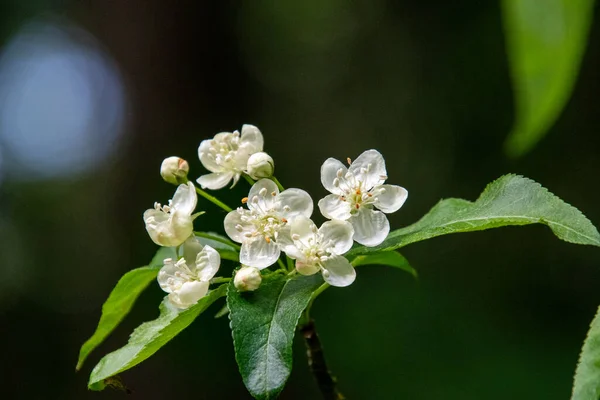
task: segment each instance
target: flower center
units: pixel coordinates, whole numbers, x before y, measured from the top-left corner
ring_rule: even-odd
[[[239,132],[236,131],[232,133],[223,137],[224,138],[213,139],[208,150],[207,157],[213,160],[216,164],[225,169],[232,170],[238,170],[235,160],[239,146],[240,136]]]
[[[350,204],[352,214],[357,214],[362,208],[372,208],[377,199],[378,196],[385,192],[385,188],[378,186],[368,188],[365,184],[358,179],[352,172],[348,171],[344,174],[343,169],[340,168],[337,172],[336,177],[333,181],[333,186],[339,188],[344,193],[340,196],[340,200],[347,202]],[[368,164],[366,168],[361,168],[361,173],[363,177],[370,172],[371,164]],[[386,177],[380,176],[383,180]]]
[[[272,240],[277,238],[279,230],[288,222],[285,218],[279,216],[276,207],[277,203],[272,198],[276,197],[277,192],[267,193],[266,189],[262,187],[258,194],[249,199],[243,199],[252,203],[252,209],[246,210],[238,207],[238,212],[243,223],[236,226],[236,229],[241,232],[244,230],[243,225],[250,225],[255,228],[250,232],[246,232],[245,235],[248,238],[262,236],[268,243]],[[290,211],[290,206],[283,206],[284,211]]]
[[[333,247],[333,242],[330,240],[325,241],[323,235],[319,233],[315,233],[315,235],[303,241],[297,233],[291,236],[294,241],[296,246],[303,254],[305,258],[304,263],[313,265],[317,265],[321,269],[323,269],[322,262],[326,261],[332,254],[331,248]]]

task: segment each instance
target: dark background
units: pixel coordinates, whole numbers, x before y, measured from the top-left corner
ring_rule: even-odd
[[[390,183],[405,186],[411,193],[405,206],[390,218],[394,229],[414,222],[442,197],[476,198],[488,182],[510,171],[530,177],[584,212],[595,224],[600,224],[599,153],[600,24],[594,24],[574,95],[549,135],[529,154],[513,161],[501,149],[513,122],[513,104],[499,3],[470,0],[452,1],[331,0],[218,2],[146,0],[29,1],[0,0],[0,373],[3,399],[110,399],[128,397],[116,391],[87,392],[87,376],[101,356],[123,345],[137,324],[155,318],[162,291],[154,284],[141,297],[131,315],[90,358],[80,373],[74,371],[80,345],[93,333],[104,300],[122,273],[148,262],[156,248],[146,235],[141,214],[156,201],[165,202],[175,189],[161,180],[157,170],[164,156],[179,155],[191,161],[193,179],[205,172],[197,159],[197,145],[218,132],[239,129],[244,122],[257,125],[265,136],[265,149],[275,158],[277,176],[285,186],[304,188],[317,200],[326,194],[319,181],[319,167],[327,157],[354,158],[367,148],[378,148],[386,158]],[[402,252],[420,272],[419,282],[401,271],[380,267],[360,267],[357,280],[350,288],[327,290],[315,305],[314,314],[328,360],[347,399],[567,399],[582,341],[600,299],[599,250],[558,241],[546,227],[532,226],[442,237],[407,247]],[[227,321],[212,319],[219,302],[151,359],[122,375],[136,399],[248,399],[235,364]],[[318,393],[307,367],[301,341],[296,342],[294,371],[281,399],[317,399]],[[210,214],[198,220],[199,229],[218,230],[224,214],[210,204],[200,203]],[[245,195],[248,186],[243,181],[233,191],[223,190],[217,194],[232,205]]]

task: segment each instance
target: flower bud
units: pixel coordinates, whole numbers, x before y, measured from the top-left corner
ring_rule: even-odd
[[[247,172],[250,177],[254,179],[268,178],[272,176],[274,172],[274,162],[271,156],[264,152],[258,152],[251,155],[248,160],[247,167]]]
[[[239,292],[248,291],[254,291],[260,286],[262,279],[259,269],[254,267],[244,266],[236,273],[234,280],[234,284],[236,288]]]
[[[181,158],[174,156],[166,158],[161,165],[160,173],[162,177],[166,182],[174,184],[179,184],[187,182],[187,175],[189,171],[189,165],[187,161]]]

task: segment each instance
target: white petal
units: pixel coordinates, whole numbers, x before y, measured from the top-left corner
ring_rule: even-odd
[[[264,237],[259,236],[243,242],[241,247],[240,256],[240,263],[246,265],[258,268],[263,269],[275,263],[279,257],[280,253],[280,247],[273,241],[266,241]]]
[[[341,199],[341,196],[334,194],[330,194],[332,195],[328,195],[319,201],[318,204],[321,214],[325,217],[329,219],[346,220],[351,217],[351,207],[350,203]]]
[[[302,275],[308,276],[316,274],[320,270],[320,266],[315,264],[308,263],[304,263],[303,261],[299,259],[299,260],[296,261],[295,269]]]
[[[217,272],[220,266],[220,256],[218,252],[210,246],[206,245],[201,252],[197,254],[195,261],[196,271],[198,278],[202,281],[210,281]]]
[[[179,210],[175,210],[172,214],[171,219],[171,223],[169,229],[172,240],[171,244],[167,245],[168,247],[177,246],[181,244],[192,235],[193,231],[193,220],[190,214],[184,213]]]
[[[303,216],[299,216],[291,223],[291,227],[290,232],[293,239],[295,243],[298,242],[302,243],[306,247],[310,246],[317,241],[317,228],[313,221],[308,218]]]
[[[382,185],[375,188],[377,192],[380,188],[386,190],[382,193],[376,194],[376,198],[374,204],[378,209],[385,213],[392,213],[400,209],[405,202],[407,198],[408,194],[407,190],[402,187],[395,185]]]
[[[264,141],[263,136],[259,129],[253,125],[245,124],[242,128],[240,140],[240,148],[247,152],[250,155],[256,152],[259,152],[263,150]]]
[[[277,186],[271,179],[260,179],[252,186],[249,192],[247,206],[252,210],[262,213],[273,208],[274,206],[276,197],[279,193]],[[275,193],[275,196],[272,194]]]
[[[243,209],[238,209],[232,211],[227,214],[224,220],[224,227],[225,231],[230,238],[234,241],[240,243],[247,239],[245,235],[247,233],[253,233],[255,230],[255,226],[244,221],[242,221],[242,216],[251,212]]]
[[[211,139],[202,141],[198,149],[198,155],[201,162],[204,167],[208,170],[212,172],[219,172],[223,169],[216,162],[214,157],[210,150],[213,140]]]
[[[331,242],[331,248],[332,252],[338,255],[341,255],[349,251],[353,244],[353,240],[354,230],[351,223],[344,221],[334,220],[325,222],[319,229],[319,233],[323,235],[323,243]]]
[[[280,216],[285,218],[290,221],[299,216],[311,217],[314,207],[313,200],[307,192],[303,190],[294,188],[290,188],[283,191],[277,198],[277,211]]]
[[[175,265],[175,260],[167,259],[159,272],[157,276],[157,280],[162,290],[168,293],[172,293],[172,286],[176,286],[175,281],[180,286],[185,282],[174,274],[179,270]],[[172,279],[173,284],[169,284],[169,279]]]
[[[355,231],[354,236],[354,240],[359,243],[366,246],[375,246],[380,244],[384,241],[390,230],[388,218],[381,212],[368,209],[362,209],[360,212],[352,216],[349,221],[353,226]]]
[[[195,261],[198,254],[202,251],[204,246],[202,245],[196,236],[192,235],[182,244],[179,250],[180,256],[184,258],[188,265],[192,267],[192,270],[195,269]]]
[[[234,176],[234,172],[222,172],[214,173],[203,175],[197,179],[197,182],[201,187],[203,189],[217,190],[225,187]]]
[[[161,246],[168,247],[174,247],[180,245],[190,236],[193,231],[193,223],[190,215],[184,214],[176,210],[172,215],[153,209],[145,210],[144,216],[144,220],[146,224],[146,229],[153,242]]]
[[[197,196],[194,185],[190,181],[186,184],[179,185],[176,191],[172,200],[172,208],[182,212],[182,213],[191,215],[195,209],[197,204]]]
[[[354,269],[347,259],[341,256],[334,256],[322,263],[323,269],[323,277],[326,282],[333,286],[344,287],[353,283],[356,277],[356,273]]]
[[[190,281],[183,284],[181,288],[176,292],[174,292],[169,295],[169,299],[176,307],[181,308],[187,308],[197,303],[199,299],[203,297],[207,294],[209,286],[209,282]]]
[[[276,241],[278,245],[283,248],[285,246],[290,245],[294,245],[293,241],[291,237],[291,226],[289,223],[284,225],[278,230],[276,237]]]
[[[341,168],[343,176],[347,173],[347,169],[340,161],[333,158],[328,158],[321,167],[321,181],[324,187],[331,193],[340,195],[344,193],[340,188],[335,186],[333,182],[337,177],[338,172]]]
[[[383,156],[376,150],[371,149],[364,152],[355,160],[351,164],[349,171],[353,173],[357,179],[363,183],[363,188],[366,190],[370,190],[371,188],[384,182],[387,177],[385,162]]]
[[[281,250],[289,257],[292,259],[297,260],[304,260],[305,256],[303,252],[294,245],[288,245],[290,244],[286,245],[280,245]]]

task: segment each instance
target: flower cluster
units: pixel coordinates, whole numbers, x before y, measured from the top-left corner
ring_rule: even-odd
[[[197,193],[228,211],[223,224],[232,246],[239,248],[239,259],[241,266],[234,278],[234,286],[241,291],[258,290],[262,280],[263,270],[278,263],[278,270],[272,273],[311,275],[319,273],[329,285],[341,287],[348,286],[355,280],[356,274],[352,265],[344,255],[352,248],[354,241],[365,246],[377,246],[384,241],[391,229],[386,214],[397,211],[407,199],[408,192],[400,186],[385,184],[387,174],[384,157],[376,150],[367,150],[353,161],[347,158],[348,166],[333,158],[326,159],[321,168],[321,183],[330,194],[319,200],[318,209],[327,220],[319,228],[311,219],[314,207],[313,199],[306,191],[295,188],[284,189],[274,176],[273,158],[263,151],[264,139],[259,129],[251,125],[244,125],[240,131],[218,133],[212,139],[201,141],[198,151],[200,162],[210,173],[196,179],[201,189],[194,186],[188,179],[189,164],[176,156],[165,159],[161,166],[161,175],[165,181],[179,185],[172,200],[165,207],[158,203],[144,213],[146,228],[151,238],[157,245],[176,248],[177,259],[166,258],[158,275],[158,281],[173,306],[182,309],[190,307],[207,294],[211,283],[226,281],[230,278],[214,278],[220,266],[220,254],[209,245],[203,245],[193,231],[194,218],[203,213],[193,214],[197,204]],[[232,210],[203,189],[219,190],[232,182],[234,187],[242,176],[251,184],[248,196],[242,199],[242,206]],[[228,239],[217,238],[220,242]]]

